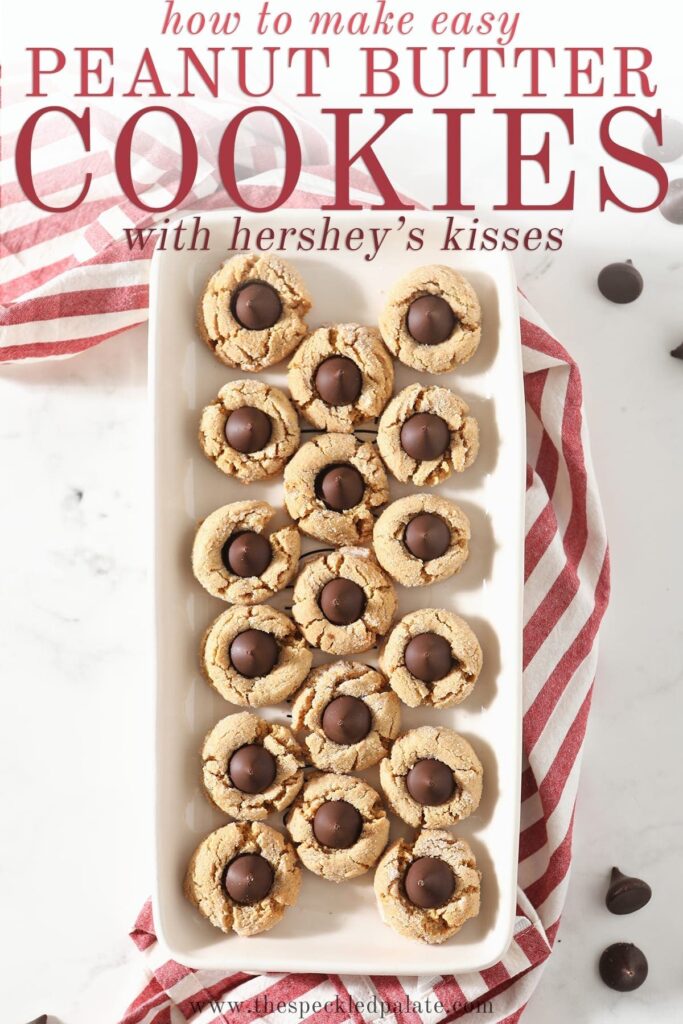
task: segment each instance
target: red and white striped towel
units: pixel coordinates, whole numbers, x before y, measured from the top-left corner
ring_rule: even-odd
[[[565,898],[579,770],[597,657],[597,633],[609,593],[608,553],[598,494],[590,466],[578,370],[556,339],[543,326],[524,298],[521,303],[528,446],[524,612],[524,753],[517,918],[513,943],[501,962],[486,970],[456,977],[386,978],[332,977],[317,975],[250,975],[191,970],[166,959],[155,938],[150,903],[144,907],[131,936],[147,958],[151,979],[123,1017],[122,1024],[210,1024],[221,1021],[236,1024],[259,1019],[270,1024],[292,1024],[303,1019],[316,1024],[369,1024],[381,1018],[401,1024],[428,1024],[476,1016],[467,1006],[485,1001],[488,1021],[516,1022],[538,981],[554,940]],[[147,318],[149,252],[131,253],[121,240],[121,227],[140,218],[116,198],[104,120],[102,148],[86,160],[55,168],[48,158],[35,162],[44,195],[67,197],[86,165],[99,182],[91,202],[71,214],[41,216],[21,194],[9,171],[6,139],[1,164],[6,231],[0,247],[0,361],[63,357],[88,348]],[[248,138],[243,156],[244,196],[263,205],[276,192],[277,142],[265,133]],[[324,143],[311,131],[306,132],[309,168],[288,205],[316,208],[331,195],[330,170],[325,164]],[[163,175],[168,155],[150,139],[135,173],[152,190],[174,186]],[[210,167],[189,200],[195,210],[226,206]],[[371,200],[369,181],[359,174],[354,181],[358,201]],[[291,1003],[287,1009],[270,1014],[268,1004]],[[53,133],[43,144],[48,148],[57,141]]]

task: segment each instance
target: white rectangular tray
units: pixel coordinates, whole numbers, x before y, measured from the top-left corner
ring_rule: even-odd
[[[199,840],[228,819],[210,806],[201,791],[199,749],[205,733],[221,717],[238,709],[224,702],[202,679],[198,665],[198,644],[204,629],[226,606],[205,593],[190,573],[190,552],[196,524],[219,505],[250,496],[282,505],[282,480],[245,487],[220,473],[201,453],[196,437],[200,412],[227,380],[246,375],[224,367],[197,337],[194,322],[197,299],[208,277],[227,257],[233,214],[228,210],[201,218],[210,231],[210,251],[156,251],[152,268],[150,306],[150,378],[154,439],[154,591],[156,702],[156,867],[155,922],[160,937],[174,958],[190,966],[244,970],[374,974],[441,974],[479,969],[498,960],[510,943],[515,911],[521,750],[521,654],[525,467],[524,410],[516,287],[509,259],[504,254],[445,254],[438,251],[444,219],[430,214],[410,214],[407,220],[426,228],[424,249],[418,253],[404,252],[406,230],[391,235],[373,262],[345,251],[328,254],[282,253],[299,268],[315,300],[308,326],[345,321],[375,324],[389,285],[412,268],[429,263],[447,263],[466,275],[479,295],[483,312],[483,336],[477,355],[457,373],[427,378],[427,382],[451,387],[469,402],[481,428],[481,450],[475,465],[439,486],[439,493],[460,503],[472,522],[471,556],[459,575],[440,584],[411,590],[398,586],[399,615],[421,606],[442,606],[461,613],[472,624],[484,651],[484,670],[472,694],[460,707],[439,711],[403,709],[404,728],[435,721],[455,728],[471,741],[484,766],[484,796],[477,812],[455,829],[472,845],[482,874],[482,913],[446,944],[432,948],[401,937],[381,922],[372,890],[372,873],[337,886],[306,871],[299,902],[272,931],[250,938],[226,936],[206,922],[184,898],[182,884],[187,861]],[[317,226],[320,213],[285,209],[265,217],[241,216],[247,227]],[[397,215],[366,211],[332,217],[336,226],[395,226]],[[285,364],[262,373],[265,380],[286,388]],[[416,373],[396,363],[396,391],[417,378]],[[285,706],[260,712],[287,723]],[[411,490],[390,480],[392,499]],[[282,829],[281,815],[268,822]],[[392,839],[402,831],[394,821]],[[360,659],[373,662],[375,651]]]

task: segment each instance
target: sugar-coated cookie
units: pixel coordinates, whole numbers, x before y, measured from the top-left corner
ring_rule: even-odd
[[[264,255],[246,254],[232,257],[210,278],[200,300],[197,313],[197,326],[201,338],[224,364],[242,370],[256,372],[279,362],[291,353],[307,333],[305,317],[311,306],[311,298],[299,273],[289,264],[280,258]]]

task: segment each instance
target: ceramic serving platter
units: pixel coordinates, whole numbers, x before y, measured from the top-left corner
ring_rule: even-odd
[[[248,375],[225,368],[196,336],[195,307],[208,276],[229,256],[234,213],[225,211],[201,217],[211,234],[208,251],[156,250],[152,268],[150,307],[150,388],[152,399],[154,509],[153,513],[154,667],[156,694],[156,928],[172,957],[192,967],[376,975],[444,974],[479,969],[497,961],[510,943],[515,911],[521,745],[521,660],[524,492],[525,488],[524,408],[516,288],[510,260],[502,253],[441,253],[444,221],[438,215],[414,214],[407,221],[425,229],[423,249],[416,253],[405,252],[406,229],[389,234],[377,258],[366,261],[358,252],[281,253],[300,270],[314,298],[308,326],[347,321],[375,324],[389,287],[398,277],[425,263],[446,263],[466,275],[478,293],[483,311],[482,343],[472,361],[453,374],[421,377],[424,383],[449,386],[468,402],[481,427],[481,450],[475,465],[440,485],[437,492],[459,503],[472,522],[471,555],[460,574],[441,584],[411,590],[398,586],[399,614],[421,607],[444,607],[465,616],[479,637],[485,666],[473,692],[463,704],[449,710],[403,709],[403,728],[436,722],[456,729],[470,741],[484,765],[484,793],[478,811],[453,830],[471,844],[482,874],[482,912],[449,941],[435,948],[401,937],[381,922],[372,888],[372,873],[337,886],[305,871],[299,902],[272,931],[250,938],[224,935],[199,915],[183,896],[183,876],[192,851],[205,835],[228,821],[201,793],[199,751],[203,737],[219,718],[238,710],[212,691],[200,674],[197,649],[204,630],[226,606],[203,591],[191,574],[190,555],[196,525],[217,506],[250,497],[282,507],[282,478],[245,487],[224,475],[203,456],[196,439],[200,412],[226,381]],[[242,225],[254,230],[264,226],[320,229],[319,212],[284,210],[264,217],[241,215]],[[397,215],[366,211],[332,218],[337,227],[396,227]],[[420,378],[415,372],[396,363],[395,391]],[[259,375],[267,382],[286,388],[285,363]],[[287,723],[288,705],[259,710],[260,714]],[[412,491],[390,479],[392,499]],[[391,840],[405,832],[393,818]],[[292,596],[281,595],[275,603],[284,608]],[[283,830],[279,814],[267,823]],[[374,650],[359,659],[377,663]],[[363,773],[376,784],[377,772]]]

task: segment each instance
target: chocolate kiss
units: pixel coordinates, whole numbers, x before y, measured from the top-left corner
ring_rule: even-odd
[[[650,886],[642,879],[625,875],[617,867],[613,867],[611,874],[610,881],[605,901],[609,911],[620,915],[632,913],[644,907],[651,900],[652,892]]]

